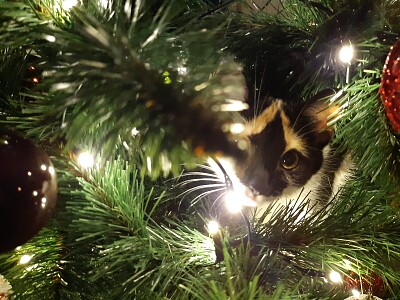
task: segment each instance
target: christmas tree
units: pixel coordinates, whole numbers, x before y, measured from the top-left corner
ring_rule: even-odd
[[[389,0],[321,0],[241,1],[179,0],[172,1],[108,0],[67,1],[37,0],[16,1],[0,0],[0,159],[2,166],[0,188],[1,225],[0,258],[0,299],[346,299],[362,299],[363,295],[395,299],[400,295],[400,224],[399,220],[400,122],[399,108],[400,2]],[[229,212],[224,203],[233,183],[222,167],[222,180],[209,165],[224,157],[241,160],[245,150],[240,135],[244,118],[268,96],[300,103],[327,91],[326,102],[339,110],[329,125],[336,130],[332,143],[350,155],[356,168],[332,202],[306,217],[310,204],[304,195],[292,200],[297,204],[276,208],[272,203],[270,219],[254,218],[245,211]],[[17,201],[31,204],[17,206]]]

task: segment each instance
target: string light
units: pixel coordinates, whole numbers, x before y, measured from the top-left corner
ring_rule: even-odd
[[[80,166],[84,169],[88,169],[93,167],[94,165],[94,156],[90,153],[86,151],[79,153],[77,161]]]
[[[225,203],[227,208],[229,212],[233,213],[237,213],[241,211],[242,207],[241,198],[240,200],[240,195],[239,195],[233,191],[228,191],[225,196]]]
[[[239,134],[243,132],[245,128],[244,124],[240,123],[235,123],[230,125],[230,132],[233,134]]]
[[[183,66],[179,66],[177,69],[179,75],[186,75],[187,73],[187,68]]]
[[[139,129],[138,131],[136,127],[134,127],[133,129],[132,127],[131,134],[133,137],[139,134]]]
[[[343,63],[347,64],[346,73],[346,84],[350,83],[349,82],[350,72],[350,66],[352,58],[353,60],[354,50],[352,46],[353,45],[346,45],[342,47],[339,52],[339,58]]]
[[[56,174],[55,173],[55,171],[54,167],[50,166],[48,168],[48,172],[52,175]]]
[[[56,38],[54,36],[50,35],[44,35],[44,39],[45,39],[50,42],[55,42],[56,40]]]
[[[224,158],[220,158],[217,160],[212,158],[208,158],[208,163],[221,181],[226,182],[229,190],[225,197],[225,201],[228,198],[235,199],[242,206],[256,207],[256,203],[254,199],[250,198],[247,193],[248,189],[245,185],[242,184],[239,178],[238,178],[234,169],[234,163],[232,160]],[[232,202],[229,199],[228,202]]]
[[[25,264],[27,263],[32,259],[33,255],[28,255],[27,254],[23,255],[20,259],[19,264]]]
[[[42,197],[41,202],[42,209],[43,208],[47,207],[46,206],[47,199],[44,197]]]
[[[78,0],[60,0],[62,1],[58,1],[54,6],[54,9],[57,10],[69,10],[71,9],[78,4]]]
[[[351,290],[353,296],[357,299],[361,296],[361,294],[358,290],[354,289],[352,289],[352,292]]]
[[[208,232],[212,235],[216,234],[217,232],[218,234],[219,229],[219,225],[217,221],[213,220],[209,222],[207,226]]]
[[[346,45],[342,47],[339,52],[339,58],[343,63],[350,64],[352,59],[353,59],[354,51],[354,47],[353,49],[352,45]]]
[[[329,275],[329,280],[330,278],[331,282],[336,283],[342,283],[342,279],[340,273],[339,273],[336,271],[331,271]]]

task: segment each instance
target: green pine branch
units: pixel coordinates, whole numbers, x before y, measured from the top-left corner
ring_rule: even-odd
[[[61,284],[59,262],[63,254],[62,248],[63,242],[62,236],[59,233],[59,228],[55,221],[40,231],[40,233],[27,243],[19,247],[14,251],[0,254],[0,273],[5,276],[12,286],[13,293],[13,297],[21,299],[54,299],[58,294],[58,290]]]
[[[399,293],[400,277],[397,273],[400,257],[398,218],[398,190],[399,150],[398,137],[390,131],[377,93],[383,61],[399,30],[399,5],[392,1],[300,1],[290,0],[276,15],[260,14],[238,17],[230,10],[214,10],[202,2],[198,5],[203,11],[199,18],[194,3],[186,12],[183,0],[175,11],[167,4],[138,7],[138,0],[127,10],[124,2],[115,1],[111,9],[99,7],[91,2],[61,18],[58,13],[46,13],[30,3],[1,2],[0,21],[1,53],[4,61],[10,64],[29,53],[41,56],[44,81],[36,90],[25,94],[35,101],[21,101],[15,93],[16,87],[2,86],[1,98],[8,102],[0,109],[9,116],[6,121],[38,139],[67,143],[66,149],[91,147],[104,153],[104,163],[89,171],[71,170],[78,178],[78,182],[69,173],[59,182],[66,205],[62,217],[67,227],[52,232],[51,226],[30,243],[20,248],[40,253],[33,257],[30,270],[19,264],[20,252],[1,256],[0,273],[9,277],[18,296],[32,298],[39,295],[48,298],[57,293],[67,298],[178,299],[189,297],[196,299],[275,299],[302,297],[312,299],[342,299],[349,294],[344,285],[325,283],[323,279],[332,269],[349,278],[351,272],[364,279],[374,273],[379,275],[392,295]],[[141,176],[144,172],[157,177],[162,171],[179,173],[182,163],[194,162],[194,147],[199,155],[206,150],[237,154],[237,148],[224,128],[236,120],[236,115],[221,110],[229,93],[238,79],[226,75],[238,72],[238,67],[229,59],[221,64],[225,46],[248,66],[247,74],[256,74],[255,85],[262,81],[270,95],[302,100],[327,87],[342,89],[347,93],[338,104],[348,104],[337,124],[336,140],[350,150],[360,170],[331,207],[299,222],[300,210],[288,208],[279,210],[265,226],[254,221],[249,245],[232,245],[227,234],[220,250],[204,233],[203,198],[195,199],[201,207],[190,207],[196,212],[176,219],[166,207],[177,200],[171,196],[167,202],[162,189]],[[356,59],[349,68],[349,84],[346,84],[346,66],[337,63],[335,52],[343,39],[349,39],[358,51]],[[214,253],[222,255],[222,261],[214,265]],[[23,69],[11,76],[21,81]],[[26,275],[37,271],[29,282]],[[9,69],[7,64],[0,68],[2,73]],[[131,135],[133,127],[140,133]]]
[[[187,223],[179,223],[164,217],[163,223],[156,223],[153,218],[153,214],[158,220],[164,212],[158,210],[158,204],[164,195],[160,194],[144,182],[133,165],[120,160],[108,163],[102,168],[83,173],[79,181],[81,188],[74,191],[66,209],[72,224],[68,228],[69,252],[66,259],[64,280],[73,286],[80,286],[79,279],[93,285],[93,289],[105,296],[123,299],[135,297],[146,299],[151,296],[168,294],[173,295],[181,278],[190,270],[212,263],[212,241]],[[65,289],[64,293],[70,294],[73,290]],[[91,297],[92,291],[88,291],[85,297]],[[74,278],[74,274],[80,274],[79,278]]]
[[[100,11],[92,13],[76,8],[70,14],[69,26],[54,26],[58,23],[48,19],[42,21],[39,14],[31,13],[28,19],[24,14],[15,26],[20,29],[27,27],[26,34],[30,43],[23,46],[32,49],[41,56],[44,81],[38,88],[39,93],[35,92],[24,94],[36,100],[24,106],[22,116],[9,118],[9,124],[14,124],[23,131],[42,140],[63,141],[67,150],[85,144],[94,145],[106,155],[112,155],[118,145],[124,145],[132,159],[136,158],[135,149],[139,147],[147,150],[147,157],[142,159],[142,171],[156,177],[162,172],[167,173],[171,170],[177,175],[183,163],[193,162],[195,158],[193,151],[202,156],[204,152],[223,152],[229,155],[240,156],[241,151],[234,141],[235,137],[229,130],[229,125],[238,121],[237,117],[228,107],[232,100],[227,100],[226,95],[241,89],[235,80],[226,80],[225,72],[237,72],[238,66],[232,62],[220,63],[221,51],[214,47],[214,31],[206,31],[195,28],[188,32],[178,33],[170,28],[168,21],[181,11],[171,12],[171,5],[163,5],[155,16],[149,16],[148,7],[134,7],[132,15],[120,12],[119,18],[114,16],[106,22],[102,22],[105,16],[99,17]],[[5,38],[10,35],[12,27],[4,22],[0,35]],[[4,5],[6,20],[14,13],[16,8]],[[11,40],[5,47],[12,49],[21,47],[21,42]],[[132,129],[140,131],[138,136],[132,136]]]

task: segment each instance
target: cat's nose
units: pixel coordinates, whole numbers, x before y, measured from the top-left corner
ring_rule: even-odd
[[[257,190],[252,186],[249,187],[250,191],[254,194],[253,195],[257,196],[261,193],[257,192],[259,191]]]

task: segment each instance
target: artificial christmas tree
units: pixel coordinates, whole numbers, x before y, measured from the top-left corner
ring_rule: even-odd
[[[400,293],[399,182],[400,156],[396,123],[398,90],[397,58],[400,10],[399,2],[386,0],[316,1],[291,0],[279,1],[154,1],[84,1],[75,3],[28,0],[0,2],[0,126],[17,130],[42,146],[52,159],[57,175],[58,196],[55,213],[46,226],[28,242],[0,255],[0,272],[8,287],[0,296],[26,299],[342,299],[364,295],[395,299]],[[355,168],[343,187],[330,203],[311,210],[307,197],[301,194],[288,206],[271,205],[263,216],[256,217],[234,200],[237,182],[220,162],[225,156],[239,162],[246,153],[246,140],[241,134],[246,122],[242,119],[260,111],[263,101],[270,96],[291,103],[301,103],[328,90],[327,103],[337,112],[329,124],[335,132],[332,142],[339,152],[351,155]],[[32,70],[40,70],[33,76],[39,80],[30,81]],[[1,210],[1,218],[12,212]],[[229,212],[224,202],[234,206]]]

